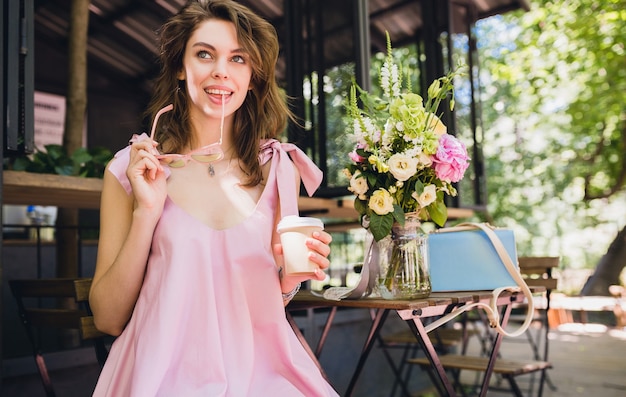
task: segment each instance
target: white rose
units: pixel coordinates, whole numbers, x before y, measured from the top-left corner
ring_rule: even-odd
[[[419,169],[423,169],[432,165],[432,160],[431,156],[423,152],[421,152],[418,157],[418,167]]]
[[[393,198],[387,190],[383,189],[377,189],[372,195],[367,206],[371,209],[378,215],[385,215],[393,211]]]
[[[417,197],[415,197],[418,202],[420,206],[420,207],[425,208],[436,200],[436,186],[432,184],[427,186],[426,186],[421,194]]]
[[[391,156],[388,163],[389,165],[389,170],[395,178],[399,181],[406,181],[417,172],[417,167],[418,161],[416,158],[410,157],[406,155],[397,153]]]
[[[368,186],[366,178],[362,175],[360,171],[357,170],[354,174],[350,180],[350,185],[347,189],[356,195],[360,196],[367,192]]]

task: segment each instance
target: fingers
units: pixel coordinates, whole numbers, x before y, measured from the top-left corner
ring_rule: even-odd
[[[140,150],[142,149],[154,155],[160,154],[156,148],[159,144],[158,142],[148,139],[143,139],[133,142],[131,145],[132,148],[136,150]]]
[[[314,273],[312,278],[319,281],[323,281],[326,279],[327,275],[322,269],[316,269]]]
[[[328,233],[323,231],[319,232],[315,231],[311,238],[307,238],[306,243],[309,252],[308,257],[310,261],[316,264],[319,268],[312,274],[305,277],[299,276],[302,277],[302,281],[306,281],[308,279],[313,279],[322,281],[328,277],[324,270],[328,268],[330,264],[328,257],[330,253],[330,244],[332,240],[332,236]],[[277,259],[282,261],[283,249],[282,244],[278,243],[273,245],[273,251]]]
[[[143,140],[143,141],[132,143],[130,156],[131,154],[130,166],[134,168],[137,173],[145,175],[148,179],[155,180],[158,171],[162,171],[163,167],[155,156],[158,152],[156,148],[157,143],[149,140]]]
[[[156,157],[152,154],[145,150],[141,149],[136,153],[139,159],[137,163],[140,168],[144,168],[147,172],[148,177],[153,180],[156,178],[156,173],[164,168],[162,166]]]
[[[322,231],[317,231],[313,233],[312,238],[308,238],[306,241],[307,247],[311,250],[316,252],[320,255],[327,258],[330,253],[330,244],[332,240],[332,236],[326,232]]]
[[[323,255],[318,252],[314,251],[309,251],[309,260],[313,262],[318,265],[321,269],[325,269],[329,267],[330,262],[327,257],[327,255]]]
[[[331,243],[332,241],[332,236],[328,233],[324,231],[314,231],[312,237],[317,239],[327,245]]]

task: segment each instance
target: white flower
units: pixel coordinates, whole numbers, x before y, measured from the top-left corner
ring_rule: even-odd
[[[387,62],[385,62],[381,68],[380,73],[380,79],[381,87],[383,90],[384,94],[388,96],[390,92],[390,73]]]
[[[460,72],[452,72],[443,78],[438,79],[429,86],[427,98],[412,92],[411,84],[407,82],[406,92],[402,92],[404,69],[394,62],[390,39],[387,34],[387,55],[382,64],[379,80],[382,95],[378,98],[355,85],[350,89],[349,112],[353,122],[353,136],[356,140],[355,149],[347,154],[351,161],[348,167],[349,190],[356,196],[355,205],[361,215],[364,228],[370,228],[377,240],[389,234],[392,223],[403,213],[418,212],[421,219],[430,219],[438,225],[443,226],[447,219],[445,208],[444,194],[454,196],[457,190],[441,176],[439,150],[447,135],[446,125],[437,116],[439,103],[451,95],[450,106],[454,104],[452,80]],[[424,207],[432,207],[439,205],[438,211],[426,211]]]
[[[373,142],[377,142],[378,129],[376,125],[374,123],[369,117],[365,117],[367,118],[364,118],[364,124],[368,135],[372,140]]]
[[[431,166],[432,164],[432,160],[431,156],[423,152],[420,152],[418,156],[418,167],[419,169],[423,169]]]
[[[432,184],[426,186],[423,191],[418,197],[415,191],[412,195],[416,200],[420,206],[420,207],[425,208],[436,200],[436,186]]]
[[[402,153],[396,153],[390,157],[388,164],[389,164],[389,170],[394,177],[399,181],[405,181],[414,175],[417,171],[417,166],[418,162],[416,158],[410,157]]]
[[[367,179],[362,175],[360,171],[357,170],[354,174],[350,180],[350,185],[347,189],[356,195],[360,196],[366,193],[368,189]]]
[[[396,97],[400,95],[401,88],[400,75],[398,67],[398,65],[394,64],[392,64],[391,71],[391,95],[392,97]]]
[[[389,213],[393,212],[393,198],[387,190],[381,188],[375,191],[372,195],[367,206],[378,215],[385,215]]]

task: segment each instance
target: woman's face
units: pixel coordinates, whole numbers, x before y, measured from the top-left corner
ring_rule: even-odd
[[[178,80],[185,80],[190,101],[190,115],[193,120],[203,120],[207,118],[222,118],[222,98],[224,102],[226,116],[232,115],[242,104],[250,87],[252,72],[249,56],[239,45],[236,30],[233,23],[216,19],[211,19],[200,24],[187,42],[183,59],[183,67],[178,76]]]

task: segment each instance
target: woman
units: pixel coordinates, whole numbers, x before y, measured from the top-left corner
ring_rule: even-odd
[[[273,139],[285,128],[289,112],[273,76],[279,48],[275,28],[246,8],[230,0],[193,1],[165,23],[159,36],[162,68],[149,109],[154,121],[152,135],[133,136],[130,146],[118,152],[107,168],[102,195],[100,240],[96,269],[90,295],[96,325],[101,331],[117,336],[93,395],[97,396],[336,396],[285,320],[284,306],[293,297],[301,282],[309,278],[324,279],[331,236],[322,231],[307,240],[311,260],[321,267],[313,276],[290,276],[282,274],[282,250],[275,228],[282,216],[296,214],[300,177],[311,194],[320,183],[321,173],[297,147]]]

